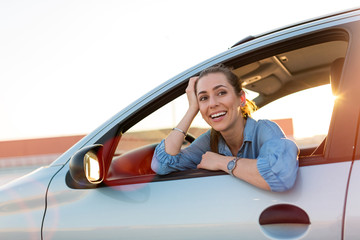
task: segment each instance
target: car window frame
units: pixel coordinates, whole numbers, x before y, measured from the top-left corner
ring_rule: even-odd
[[[114,132],[116,132],[115,137],[121,137],[121,135],[142,119],[159,108],[183,94],[187,85],[187,82],[190,77],[195,75],[203,69],[207,67],[221,62],[227,65],[236,60],[238,64],[244,65],[251,62],[289,50],[289,48],[293,49],[298,47],[299,42],[292,43],[297,39],[301,41],[306,45],[312,45],[315,37],[321,35],[324,39],[328,39],[330,33],[342,32],[340,38],[343,38],[343,32],[349,35],[345,27],[336,27],[313,33],[309,32],[305,34],[297,35],[296,37],[274,42],[263,46],[264,47],[248,51],[240,51],[231,58],[225,61],[220,58],[216,58],[211,61],[206,62],[202,64],[180,77],[180,79],[173,87],[161,92],[159,95],[144,104],[117,124],[100,139],[95,143],[102,143],[106,140],[114,137]],[[347,154],[345,158],[329,158],[333,152],[329,146],[337,143],[333,136],[339,135],[339,130],[334,129],[339,125],[338,121],[333,119],[339,114],[343,114],[342,105],[338,103],[335,113],[333,113],[328,135],[328,142],[325,146],[324,155],[306,156],[299,158],[299,163],[300,167],[346,161],[352,160]],[[228,174],[221,171],[191,170],[189,171],[177,172],[169,174],[165,176],[156,176],[151,178],[151,181],[161,181],[168,180],[211,176]],[[136,176],[132,179],[120,179],[114,184],[125,184],[129,182],[134,182],[138,183],[150,180],[145,176]],[[308,36],[312,36],[311,40],[307,39]],[[346,63],[343,71],[346,71]],[[341,86],[347,85],[342,83]],[[343,79],[340,81],[347,81]],[[107,134],[111,132],[113,134]],[[274,46],[276,47],[274,51]],[[350,49],[350,40],[349,47]]]

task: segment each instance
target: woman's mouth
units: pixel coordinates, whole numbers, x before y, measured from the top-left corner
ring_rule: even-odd
[[[213,114],[210,115],[210,116],[213,120],[217,120],[221,118],[226,115],[227,112],[225,111],[221,112],[220,112]]]

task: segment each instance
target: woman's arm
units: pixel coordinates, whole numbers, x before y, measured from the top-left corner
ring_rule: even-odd
[[[298,166],[298,162],[297,157],[298,153],[298,149],[295,143],[288,139],[282,138],[284,139],[276,139],[266,142],[260,150],[259,156],[255,159],[241,158],[237,161],[237,165],[233,171],[234,176],[262,189],[269,190],[276,192],[280,192],[288,190],[294,185],[297,176]],[[196,167],[211,170],[222,170],[228,173],[227,164],[236,157],[225,156],[210,152],[206,152],[202,157],[200,164]]]
[[[199,110],[199,109],[195,92],[195,83],[198,78],[199,77],[193,77],[189,79],[188,87],[186,88],[186,92],[189,104],[189,107],[187,111],[182,119],[179,123],[176,128],[182,130],[185,134],[188,130],[193,120],[197,114]],[[165,151],[169,154],[174,156],[178,154],[180,152],[184,139],[185,135],[180,131],[176,130],[174,130],[170,132],[170,134],[166,137],[165,142]]]
[[[265,190],[269,190],[270,191],[271,189],[269,185],[261,175],[258,170],[257,165],[257,159],[240,158],[237,162],[237,164],[234,170],[233,171],[233,175],[255,186]]]
[[[262,189],[269,190],[276,192],[280,192],[288,190],[294,185],[297,176],[298,166],[298,148],[294,142],[286,138],[280,128],[273,122],[262,120],[255,132],[255,137],[252,141],[252,147],[259,150],[248,158],[240,158],[237,162],[235,169],[233,171],[234,176]],[[196,167],[211,170],[221,170],[228,173],[227,164],[236,157],[230,156],[225,156],[210,152],[206,152],[202,157],[200,164]]]
[[[238,178],[264,190],[271,190],[270,187],[263,177],[260,174],[257,167],[257,159],[240,158],[237,162],[235,167],[233,171],[233,175]],[[211,152],[207,152],[202,156],[202,160],[198,166],[200,168],[211,170],[220,170],[228,172],[227,166],[229,162],[236,157],[230,156],[225,156]]]

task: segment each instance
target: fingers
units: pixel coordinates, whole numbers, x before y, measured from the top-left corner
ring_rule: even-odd
[[[199,77],[195,76],[197,77],[191,77],[189,80],[188,85],[186,89],[186,92],[189,104],[189,108],[193,110],[195,111],[193,112],[197,112],[199,108],[195,91],[195,84],[197,80]]]
[[[194,82],[194,84],[199,77],[200,76],[193,76],[195,77],[191,77],[189,80],[190,82]]]
[[[197,164],[197,168],[207,169],[210,170],[214,170],[214,166],[213,166],[215,162],[214,159],[215,161],[214,155],[215,153],[210,152],[206,152],[206,153],[202,155],[202,159],[198,165]]]
[[[227,171],[227,165],[230,160],[234,158],[235,157],[229,156],[224,156],[213,152],[209,152],[209,151],[202,155],[202,158],[200,162],[197,166],[197,168],[200,168],[210,170],[220,170]]]
[[[197,76],[193,77],[192,76],[189,80],[188,85],[186,89],[186,92],[195,92],[195,84],[197,80],[199,77]]]

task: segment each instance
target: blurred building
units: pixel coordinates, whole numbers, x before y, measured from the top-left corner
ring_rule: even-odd
[[[0,168],[24,167],[25,166],[44,166],[49,164],[58,158],[63,153],[82,138],[85,136],[83,135],[76,135],[74,136],[69,136],[44,138],[4,141],[0,141]],[[123,136],[117,149],[117,153],[121,154],[132,149],[149,144],[159,142],[166,137],[170,130],[171,129],[165,129],[161,130],[149,131],[127,133]],[[273,120],[280,125],[287,137],[293,138],[293,126],[292,119]],[[196,137],[200,135],[208,129],[191,128],[190,132]]]
[[[57,158],[64,152],[83,137],[83,135],[78,135],[74,136],[56,137],[46,138],[28,139],[22,140],[0,141],[0,168],[12,167],[31,166],[38,166],[47,165],[53,161]]]

